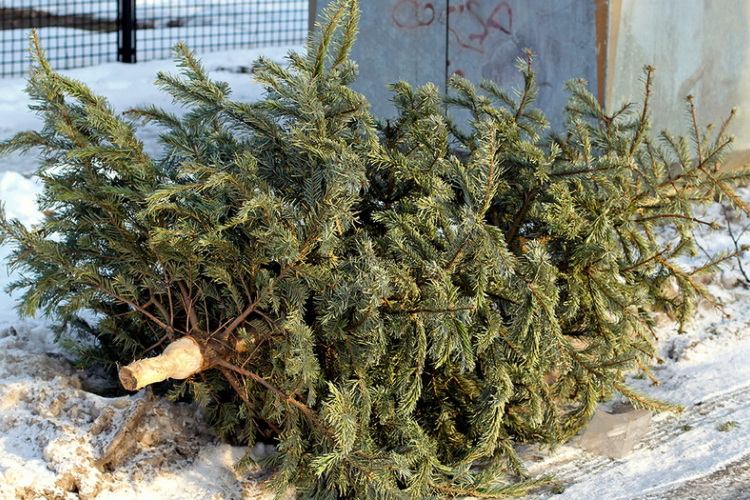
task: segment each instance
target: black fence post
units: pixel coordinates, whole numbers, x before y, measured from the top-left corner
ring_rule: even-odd
[[[119,0],[118,5],[118,61],[126,63],[136,63],[136,19],[135,0]]]
[[[315,25],[317,18],[317,0],[309,0],[308,7],[308,37],[312,36],[315,29]]]

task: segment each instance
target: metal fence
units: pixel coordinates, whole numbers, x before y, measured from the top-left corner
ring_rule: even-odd
[[[22,75],[31,63],[28,51],[29,33],[33,27],[37,30],[51,64],[56,69],[67,69],[117,61],[130,62],[169,58],[171,48],[177,41],[184,41],[197,53],[239,48],[302,43],[306,40],[308,27],[308,0],[0,0],[0,77]]]

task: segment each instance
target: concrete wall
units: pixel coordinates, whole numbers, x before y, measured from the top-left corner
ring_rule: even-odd
[[[392,94],[386,89],[386,85],[405,80],[416,86],[431,82],[444,90],[446,53],[446,41],[445,26],[440,23],[441,10],[430,2],[397,0],[361,0],[360,4],[362,11],[359,37],[353,49],[353,59],[359,63],[360,74],[354,88],[365,95],[373,106],[373,112],[380,117],[394,116],[394,109],[388,101]]]
[[[362,17],[358,41],[353,50],[353,58],[360,64],[360,77],[354,87],[370,100],[375,114],[384,117],[393,116],[394,110],[388,102],[390,95],[385,86],[402,78],[416,85],[432,82],[444,89],[446,76],[452,73],[458,73],[478,84],[485,77],[508,89],[522,86],[522,79],[516,67],[516,59],[523,56],[525,48],[530,48],[536,57],[535,66],[540,89],[538,104],[557,122],[561,121],[565,102],[564,83],[571,78],[583,78],[589,81],[595,91],[597,84],[597,2],[573,0],[361,0]],[[325,0],[317,0],[318,13],[325,6]]]
[[[656,67],[653,103],[654,128],[658,130],[666,127],[682,134],[687,133],[686,96],[693,95],[700,122],[720,125],[733,107],[739,107],[740,111],[730,131],[737,136],[736,151],[750,148],[750,37],[748,32],[750,16],[750,0],[622,0],[618,19],[612,19],[620,30],[610,34],[610,42],[614,47],[609,63],[611,68],[609,98],[610,107],[619,103],[622,97],[641,99],[643,84],[638,80],[643,76],[642,68],[646,63]]]
[[[700,122],[720,125],[733,106],[741,109],[730,131],[738,137],[735,150],[750,150],[750,0],[360,0],[362,12],[361,33],[352,53],[362,72],[355,87],[371,100],[376,116],[388,117],[394,114],[385,86],[402,78],[418,85],[430,81],[443,88],[448,74],[457,72],[478,84],[485,77],[508,89],[522,84],[514,61],[529,47],[535,55],[540,107],[548,114],[554,126],[562,122],[566,95],[563,84],[571,78],[582,78],[610,111],[625,98],[642,99],[643,65],[650,64],[657,68],[652,104],[655,130],[667,128],[683,134],[687,132],[685,96],[694,95]],[[312,0],[319,12],[328,0]]]
[[[596,6],[594,2],[575,0],[492,0],[461,2],[453,0],[450,7],[454,10],[449,17],[450,33],[448,48],[449,72],[459,74],[478,84],[483,79],[491,80],[506,90],[523,87],[523,79],[517,68],[517,60],[528,48],[533,52],[538,92],[537,103],[554,124],[561,124],[567,97],[564,84],[571,79],[582,78],[589,82],[595,93],[597,84],[596,27]]]

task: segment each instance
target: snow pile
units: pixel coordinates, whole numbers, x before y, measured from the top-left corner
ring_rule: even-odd
[[[233,467],[247,449],[220,443],[213,432],[204,425],[200,409],[194,405],[170,403],[162,399],[156,400],[147,389],[132,396],[106,398],[89,392],[96,383],[75,370],[65,356],[50,349],[48,330],[42,327],[8,328],[0,331],[0,500],[29,499],[207,499],[214,500],[270,496],[257,486],[264,473],[259,467],[241,474],[235,472]],[[252,451],[256,459],[271,451],[259,444]]]

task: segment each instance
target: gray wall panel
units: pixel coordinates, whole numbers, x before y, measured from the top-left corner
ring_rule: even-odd
[[[584,78],[591,84],[592,91],[596,91],[597,68],[596,45],[596,6],[594,1],[560,0],[361,0],[362,17],[359,37],[352,56],[360,64],[360,76],[355,88],[366,95],[372,104],[374,113],[382,117],[393,116],[393,108],[388,102],[390,95],[385,86],[402,78],[416,85],[432,82],[444,90],[445,74],[456,72],[478,84],[485,77],[508,89],[521,86],[522,79],[516,67],[516,59],[524,54],[524,49],[530,48],[535,55],[535,63],[540,89],[538,103],[555,123],[561,123],[566,96],[564,85],[570,78]],[[325,0],[317,0],[319,12]]]

